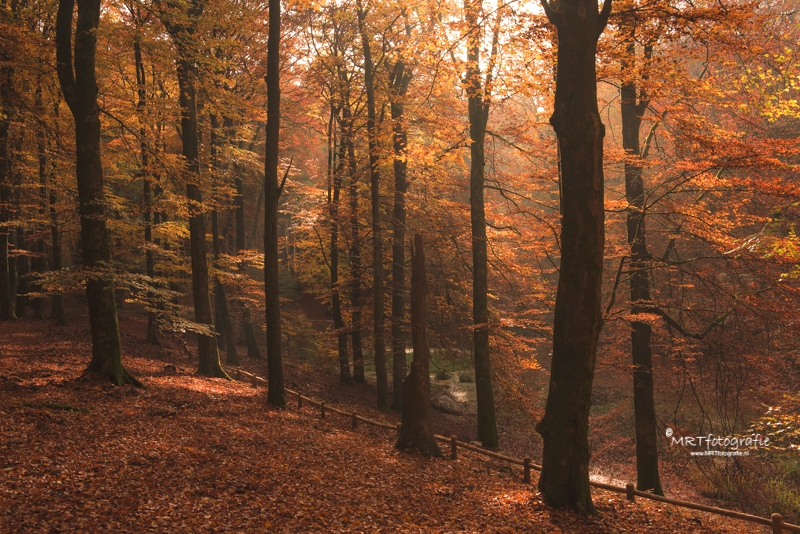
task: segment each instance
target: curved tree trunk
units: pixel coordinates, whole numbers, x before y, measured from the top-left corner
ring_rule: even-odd
[[[607,0],[600,14],[595,0],[565,0],[555,5],[542,0],[547,16],[558,29],[558,61],[554,112],[550,121],[557,135],[561,151],[561,171],[563,215],[561,233],[562,254],[554,316],[553,353],[548,396],[543,419],[536,426],[544,441],[542,470],[538,486],[546,504],[555,507],[567,507],[584,514],[596,512],[590,494],[588,462],[590,457],[588,420],[598,338],[602,325],[600,302],[603,265],[604,225],[603,137],[604,131],[597,105],[595,60],[597,39],[605,27],[612,1]]]
[[[77,0],[78,18],[75,39],[74,72],[72,52],[72,36],[73,0],[61,0],[58,9],[56,28],[58,78],[66,101],[75,119],[76,139],[76,168],[81,232],[85,269],[102,270],[111,259],[111,251],[106,223],[100,144],[100,125],[95,68],[96,43],[100,12],[100,0]],[[86,372],[103,374],[117,385],[129,384],[142,385],[122,366],[120,340],[113,284],[110,277],[90,274],[86,284],[92,346],[92,359]]]

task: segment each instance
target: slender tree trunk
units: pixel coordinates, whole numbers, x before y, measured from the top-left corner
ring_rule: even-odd
[[[217,319],[216,323],[219,345],[226,347],[226,363],[230,365],[239,365],[234,330],[227,299],[225,287],[218,272],[215,277],[215,307]],[[219,154],[220,137],[218,132],[219,124],[216,114],[212,113],[210,117],[211,127],[211,157],[215,194],[218,187],[218,175],[220,167]],[[219,269],[219,263],[222,252],[222,245],[220,237],[218,211],[215,206],[212,210],[212,242],[214,257],[214,264],[215,270]]]
[[[281,407],[286,405],[283,377],[280,302],[279,293],[278,236],[278,206],[281,189],[278,178],[280,121],[280,68],[279,55],[281,18],[280,7],[280,0],[269,0],[269,22],[266,81],[267,87],[267,119],[265,149],[265,205],[264,264],[267,341],[268,389],[268,403]]]
[[[482,15],[481,0],[465,0],[465,12],[468,26],[471,30],[467,38],[467,71],[466,78],[471,142],[470,147],[471,162],[470,169],[470,212],[471,218],[473,281],[473,349],[478,419],[478,438],[484,447],[498,447],[495,409],[491,373],[489,342],[488,283],[487,235],[484,200],[485,164],[484,143],[490,103],[486,84],[482,86],[480,67],[480,25],[479,20]],[[492,74],[489,68],[487,76]]]
[[[624,150],[626,154],[625,167],[626,196],[629,206],[627,213],[627,237],[631,258],[630,295],[632,315],[644,313],[646,307],[651,306],[650,279],[647,268],[649,255],[646,244],[645,207],[645,196],[639,137],[642,117],[648,107],[649,101],[644,91],[637,91],[637,84],[633,77],[636,70],[635,25],[631,22],[625,25],[629,33],[626,45],[626,54],[622,62],[622,71],[626,78],[621,87],[621,112]],[[637,489],[663,495],[658,468],[658,447],[650,339],[652,330],[649,322],[631,320],[631,352],[633,369],[637,470]],[[646,60],[653,48],[645,49]]]
[[[111,259],[111,251],[106,223],[100,144],[100,125],[95,68],[96,41],[100,14],[100,0],[77,0],[78,13],[75,43],[74,72],[72,50],[72,20],[74,0],[60,0],[57,17],[57,60],[58,76],[65,99],[75,119],[76,139],[76,170],[79,201],[79,211],[85,268],[91,270],[86,285],[92,345],[92,359],[86,372],[103,374],[117,385],[129,384],[142,385],[122,366],[119,329],[118,325],[113,283],[109,276],[97,276],[93,271],[107,269],[106,265]]]
[[[46,152],[47,146],[45,129],[40,124],[36,133],[37,142],[39,185],[38,205],[39,225],[40,225],[36,245],[36,256],[34,262],[34,270],[40,277],[46,273],[47,263],[45,254],[46,250],[44,236],[44,223],[46,211],[47,195],[47,156]],[[44,301],[43,297],[32,298],[33,320],[44,320]],[[43,111],[43,93],[41,80],[37,80],[36,95],[36,108]],[[33,285],[35,293],[41,293],[43,289],[41,283],[37,282]]]
[[[358,0],[358,19],[364,57],[364,76],[367,99],[367,121],[370,170],[370,182],[373,256],[372,260],[373,274],[373,340],[377,388],[377,409],[388,410],[389,402],[388,375],[386,365],[384,330],[384,299],[383,245],[381,219],[379,158],[378,153],[378,134],[376,120],[374,76],[374,68],[372,60],[370,40],[365,27],[366,14],[360,0]]]
[[[192,62],[188,57],[180,57],[177,63],[181,111],[181,126],[183,146],[183,155],[186,161],[186,169],[187,183],[186,188],[189,208],[190,250],[191,257],[193,298],[196,322],[214,332],[213,316],[210,299],[206,236],[206,227],[202,194],[199,183],[200,179],[198,125]],[[204,333],[198,333],[199,361],[198,374],[209,376],[227,377],[221,366],[215,336]]]
[[[361,383],[365,383],[364,361],[361,332],[361,238],[361,233],[358,213],[359,209],[359,196],[354,143],[353,144],[352,118],[350,105],[347,101],[343,110],[343,116],[347,121],[343,128],[346,137],[343,141],[346,146],[347,154],[347,164],[349,183],[349,192],[350,246],[349,250],[350,264],[350,299],[352,312],[351,317],[351,341],[353,353],[353,376],[354,380]]]
[[[49,211],[52,247],[52,271],[60,271],[63,267],[61,240],[57,209],[57,159],[54,154],[51,159],[50,170]],[[53,296],[51,304],[51,308],[50,319],[61,325],[66,325],[66,315],[63,296],[61,292],[57,291]],[[54,103],[54,116],[58,119],[58,102]],[[57,145],[53,145],[53,150],[57,150]]]
[[[392,82],[395,94],[390,106],[394,132],[394,191],[392,253],[392,317],[391,332],[393,368],[392,410],[402,410],[403,406],[404,381],[406,374],[406,338],[404,330],[405,300],[406,287],[405,280],[405,195],[408,187],[406,151],[407,143],[407,131],[404,121],[404,100],[412,74],[403,62],[395,63]]]
[[[554,507],[567,507],[584,514],[596,512],[591,497],[588,465],[590,456],[588,420],[598,338],[602,325],[600,304],[603,262],[604,231],[603,180],[603,145],[604,129],[597,106],[595,61],[597,39],[605,27],[612,1],[607,0],[600,14],[595,0],[566,0],[558,4],[550,4],[543,0],[543,6],[550,20],[558,29],[558,64],[554,112],[550,121],[557,135],[561,150],[561,170],[563,215],[561,233],[561,266],[554,313],[553,354],[549,388],[544,417],[535,427],[544,440],[542,466],[539,484],[545,503]]]
[[[0,70],[0,100],[2,104],[2,109],[0,113],[0,320],[11,320],[16,319],[12,294],[11,281],[9,270],[10,266],[9,247],[10,228],[6,224],[10,219],[9,206],[11,202],[11,169],[9,143],[11,107],[11,79],[13,75],[13,68],[3,66]]]
[[[429,364],[431,357],[426,334],[426,307],[427,285],[425,277],[425,260],[421,235],[416,233],[413,240],[411,292],[411,312],[413,359],[410,373],[403,383],[404,390],[401,428],[396,446],[400,449],[414,448],[426,456],[441,456],[442,454],[431,427],[430,412],[430,375]]]
[[[143,216],[144,228],[146,276],[155,282],[155,262],[152,233],[153,225],[153,209],[151,179],[149,164],[149,146],[147,132],[146,107],[147,101],[145,71],[141,53],[140,17],[135,17],[137,33],[134,38],[134,54],[137,83],[137,112],[139,119],[139,128],[141,163],[141,174],[143,182]],[[146,339],[149,344],[160,345],[158,337],[158,326],[157,313],[155,309],[150,309],[147,314],[148,319]],[[154,298],[151,291],[147,298]]]
[[[330,225],[330,274],[331,296],[331,309],[334,321],[335,334],[337,338],[338,357],[340,366],[340,381],[350,383],[352,379],[350,371],[347,348],[347,335],[342,315],[339,276],[339,216],[342,175],[344,171],[344,145],[340,144],[340,148],[337,153],[336,138],[333,133],[334,127],[334,116],[339,113],[331,106],[328,134],[329,211]]]
[[[28,246],[25,229],[19,226],[16,231],[17,235],[17,273],[18,279],[16,299],[16,316],[22,320],[27,317],[28,294],[30,290],[29,278],[30,270],[30,264]],[[21,204],[16,207],[21,211]],[[18,217],[22,217],[21,212]]]

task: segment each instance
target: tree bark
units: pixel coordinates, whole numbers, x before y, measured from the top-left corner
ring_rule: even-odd
[[[627,239],[631,254],[630,298],[632,315],[645,313],[645,309],[652,306],[650,291],[650,279],[647,268],[649,255],[646,243],[645,208],[645,195],[639,138],[642,118],[649,104],[649,100],[644,90],[638,90],[635,77],[636,71],[635,24],[631,21],[624,26],[628,33],[622,64],[622,73],[625,78],[621,87],[621,109],[623,145],[626,155],[624,167],[627,200],[629,204],[627,215]],[[634,404],[637,468],[637,489],[663,495],[658,468],[658,445],[652,367],[652,355],[650,342],[652,330],[650,323],[633,319],[630,323],[631,329],[631,353],[633,366]],[[653,48],[645,46],[645,61]]]
[[[352,379],[350,369],[347,348],[347,337],[342,312],[339,277],[339,219],[340,201],[345,155],[344,145],[340,142],[338,150],[334,130],[334,118],[339,112],[331,105],[328,135],[329,210],[330,238],[330,267],[331,311],[333,316],[335,333],[337,340],[338,356],[340,368],[340,382],[350,383]]]
[[[473,349],[478,419],[478,438],[484,446],[494,448],[498,446],[495,409],[491,373],[489,342],[488,281],[487,235],[484,200],[485,166],[484,143],[490,103],[487,84],[482,84],[479,62],[480,58],[480,25],[479,20],[482,15],[481,0],[465,0],[465,14],[469,32],[467,39],[467,63],[466,84],[470,130],[470,216],[471,220],[473,288]],[[491,73],[490,67],[487,71],[487,82]]]
[[[427,285],[425,275],[425,260],[421,235],[415,234],[413,243],[412,260],[411,318],[412,332],[413,358],[410,372],[403,382],[404,394],[403,398],[401,430],[396,445],[398,449],[415,449],[424,455],[438,457],[442,455],[431,428],[430,409],[430,376],[429,363],[431,357],[426,334],[426,307]]]
[[[282,407],[286,405],[283,375],[280,302],[279,294],[278,235],[278,206],[281,189],[278,180],[280,121],[280,39],[281,23],[280,0],[269,0],[269,22],[266,83],[267,87],[267,119],[265,149],[265,210],[264,261],[267,338],[268,391],[268,403]]]
[[[0,320],[12,320],[16,318],[9,269],[10,258],[9,251],[10,228],[6,224],[10,219],[9,206],[11,202],[11,168],[9,144],[11,105],[10,99],[11,93],[11,81],[13,74],[13,68],[3,66],[0,70],[0,102],[2,102],[2,111],[0,115]]]
[[[395,64],[392,78],[393,96],[390,106],[391,115],[393,122],[394,138],[393,142],[394,156],[393,168],[395,181],[394,188],[394,199],[392,223],[393,228],[392,245],[392,293],[391,316],[391,335],[393,362],[393,371],[392,410],[401,410],[403,406],[404,381],[406,373],[406,338],[404,330],[405,300],[406,287],[405,280],[405,225],[406,221],[405,204],[405,195],[408,187],[406,151],[408,135],[404,120],[404,100],[413,73],[401,60]]]
[[[603,148],[604,127],[600,119],[597,104],[595,63],[597,40],[605,27],[612,2],[607,0],[599,13],[595,0],[565,0],[555,5],[541,1],[546,13],[558,32],[558,61],[554,110],[550,121],[557,135],[561,153],[561,171],[563,215],[561,233],[562,253],[554,316],[553,353],[549,388],[544,417],[535,427],[544,440],[542,471],[538,485],[546,504],[558,508],[567,507],[584,514],[596,512],[591,497],[588,466],[590,455],[588,420],[598,338],[602,325],[600,302],[603,264],[604,231]]]
[[[365,383],[364,361],[361,332],[361,272],[361,233],[358,213],[359,209],[359,192],[353,136],[353,129],[352,114],[349,102],[347,100],[343,109],[343,119],[348,121],[342,126],[346,136],[343,141],[347,150],[347,170],[349,181],[349,192],[350,246],[349,251],[351,280],[350,284],[351,320],[351,340],[353,355],[353,376],[354,380],[361,383]]]
[[[364,57],[364,72],[365,90],[367,97],[367,122],[370,171],[370,190],[371,200],[373,289],[373,341],[377,388],[377,409],[386,411],[389,407],[389,395],[384,333],[384,300],[383,245],[381,221],[379,158],[378,153],[378,137],[375,101],[374,72],[369,36],[366,31],[366,14],[360,0],[356,3],[358,7],[358,21]]]
[[[226,348],[226,363],[230,365],[239,365],[235,337],[232,321],[230,316],[228,302],[225,287],[218,272],[215,277],[214,300],[217,320],[216,324],[218,344]],[[211,151],[211,162],[215,195],[219,184],[219,171],[220,167],[219,154],[220,137],[219,132],[219,124],[216,114],[212,113],[210,117],[211,129],[210,139]],[[218,211],[215,207],[212,211],[212,245],[214,257],[214,268],[218,271],[222,250],[219,227]]]
[[[122,365],[120,339],[113,284],[108,265],[111,259],[111,251],[106,223],[100,144],[100,125],[95,68],[96,43],[100,12],[100,0],[77,0],[78,15],[74,49],[74,66],[72,51],[72,18],[75,2],[71,0],[60,0],[58,8],[56,28],[57,64],[58,76],[65,99],[75,119],[76,139],[76,167],[81,235],[83,245],[84,265],[89,274],[86,284],[92,346],[92,359],[86,371],[103,375],[117,385],[132,384],[142,386]]]
[[[181,113],[182,154],[185,160],[186,189],[189,212],[190,250],[192,273],[192,290],[196,322],[207,331],[197,334],[199,358],[198,374],[207,376],[229,378],[221,367],[214,329],[209,287],[206,235],[206,225],[200,181],[198,122],[195,86],[194,58],[191,41],[196,30],[197,19],[201,16],[204,9],[203,0],[194,0],[189,4],[186,12],[177,17],[171,14],[162,14],[162,20],[178,50],[176,65]],[[169,6],[173,9],[184,10],[176,6]]]
[[[41,278],[46,272],[47,268],[46,249],[44,237],[44,223],[47,203],[47,142],[45,128],[40,124],[36,133],[37,142],[39,186],[38,204],[38,211],[40,223],[39,235],[36,245],[36,257],[34,261],[34,270]],[[32,299],[33,320],[44,320],[44,300],[42,296]],[[37,80],[36,95],[36,108],[43,111],[43,92],[41,80]],[[43,290],[41,283],[37,282],[34,286],[34,291],[41,294]]]
[[[50,171],[49,210],[52,247],[52,271],[60,271],[63,267],[61,240],[57,209],[57,159],[55,155],[51,158]],[[50,319],[61,325],[66,325],[66,315],[63,296],[59,290],[52,297]],[[58,119],[58,103],[54,103],[54,116]],[[57,145],[54,145],[53,150],[57,150]]]
[[[145,72],[141,49],[141,17],[135,14],[136,33],[133,42],[137,87],[137,113],[139,120],[139,128],[141,163],[140,173],[143,181],[143,213],[145,252],[145,273],[155,284],[155,258],[152,246],[153,212],[151,177],[149,166],[149,155],[150,148],[148,142],[146,112],[147,101]],[[147,342],[154,345],[160,345],[158,334],[157,310],[151,309],[147,312],[148,318],[146,338]],[[152,300],[152,292],[147,295]],[[154,304],[150,302],[150,307]]]

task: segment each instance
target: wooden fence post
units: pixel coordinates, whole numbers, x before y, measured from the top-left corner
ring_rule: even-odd
[[[326,410],[325,412],[326,407],[326,403],[325,402],[321,402],[323,403],[320,403],[321,413],[321,418],[324,419],[326,414]]]
[[[626,490],[626,494],[627,500],[634,502],[635,500],[634,486],[632,483],[628,483],[625,488]]]
[[[357,428],[358,422],[357,416],[356,412],[353,412],[352,415],[352,428],[355,429]]]
[[[529,484],[531,483],[530,468],[531,470],[531,458],[526,456],[523,460],[524,471],[523,482]]]
[[[775,513],[771,515],[773,534],[782,534],[782,525],[783,523],[781,514]]]
[[[451,437],[451,460],[456,460],[457,458],[457,436],[453,435]]]

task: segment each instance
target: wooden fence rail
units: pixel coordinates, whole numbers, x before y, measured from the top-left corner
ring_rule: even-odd
[[[776,512],[769,519],[740,512],[674,499],[637,490],[630,483],[623,487],[589,480],[591,486],[608,491],[624,494],[628,500],[634,501],[637,496],[647,499],[696,510],[772,527],[773,534],[781,534],[785,532],[800,532],[800,526],[783,522],[782,516]],[[523,482],[531,483],[530,470],[541,471],[541,466],[531,463],[531,459],[527,457],[521,460],[481,448],[472,444],[457,440],[456,436],[447,437],[439,435],[433,435],[437,440],[450,444],[450,459],[457,460],[457,449],[462,448],[492,458],[517,465],[523,466]],[[351,418],[353,429],[361,422],[389,430],[395,430],[399,433],[400,423],[395,425],[373,420],[359,415],[355,412],[349,412],[329,406],[323,401],[319,401],[306,397],[295,391],[286,388],[287,393],[297,396],[298,402],[298,408],[302,408],[304,402],[320,407],[321,418],[325,418],[326,412],[332,412]],[[255,387],[258,382],[267,383],[264,379],[239,368],[223,366],[235,372],[237,380],[243,376],[248,377]]]

